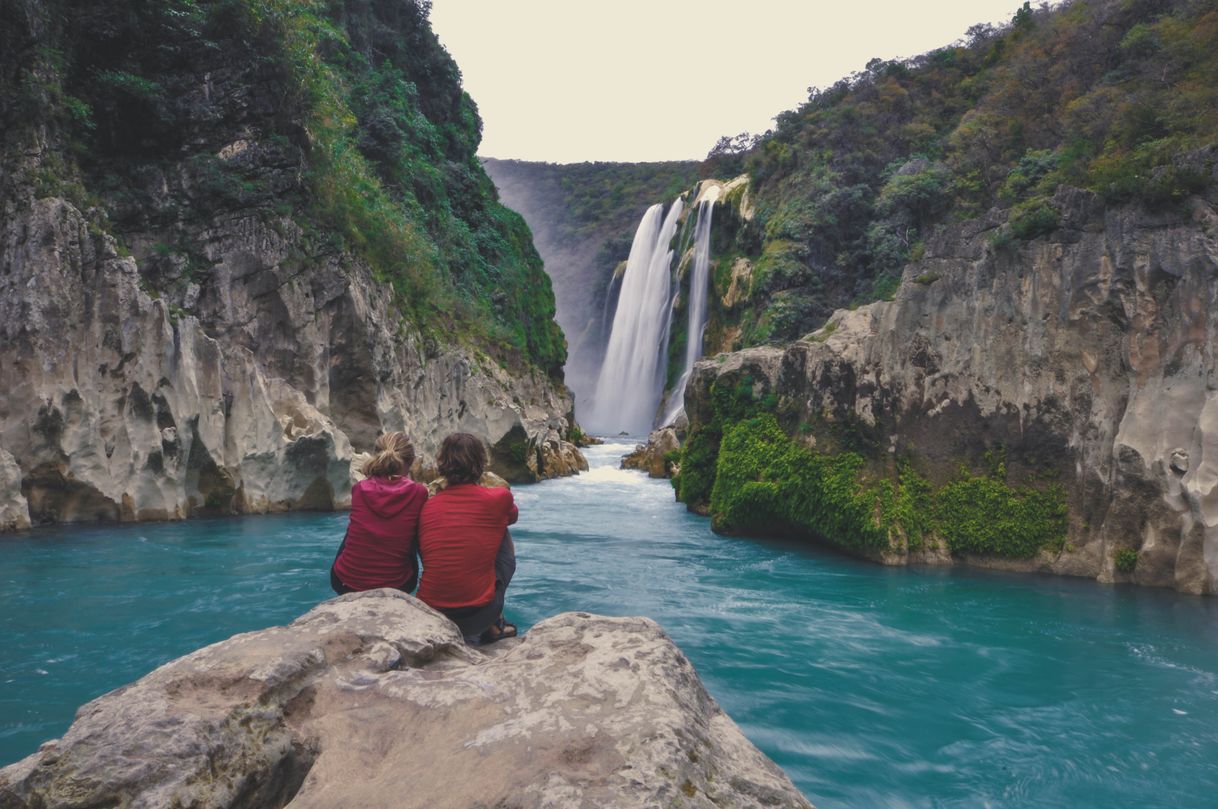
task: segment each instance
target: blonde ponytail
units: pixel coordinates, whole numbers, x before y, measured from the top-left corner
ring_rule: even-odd
[[[408,475],[415,459],[414,447],[408,435],[404,432],[394,431],[380,436],[375,443],[376,454],[362,466],[361,472],[366,477],[390,477]]]

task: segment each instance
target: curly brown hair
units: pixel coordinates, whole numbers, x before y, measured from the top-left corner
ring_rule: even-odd
[[[406,433],[399,431],[394,431],[381,435],[375,442],[376,454],[363,465],[361,472],[366,477],[391,477],[408,475],[415,459],[415,451],[412,441]]]
[[[488,463],[486,451],[480,439],[470,433],[453,433],[444,438],[437,456],[437,467],[440,474],[452,485],[464,483],[478,483]]]

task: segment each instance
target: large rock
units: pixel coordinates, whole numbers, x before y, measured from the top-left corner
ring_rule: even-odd
[[[239,635],[167,664],[140,680],[83,706],[66,736],[0,772],[0,808],[122,806],[137,809],[189,806],[195,809],[359,806],[469,809],[473,807],[810,807],[783,772],[748,742],[705,690],[689,662],[653,621],[569,613],[540,622],[520,641],[508,641],[482,652],[465,646],[454,624],[408,595],[385,590],[344,596],[321,605],[288,626]]]
[[[667,426],[651,432],[645,444],[636,445],[636,449],[624,457],[621,463],[622,468],[646,471],[651,478],[667,478],[672,477],[676,463],[674,459],[676,452],[680,450],[681,445],[676,427]]]
[[[1134,582],[1196,593],[1218,594],[1218,321],[1214,317],[1218,288],[1218,217],[1211,202],[1195,197],[1186,212],[1155,213],[1134,207],[1106,208],[1090,193],[1064,189],[1054,202],[1063,213],[1062,227],[1047,238],[996,249],[989,239],[1002,218],[995,215],[945,229],[927,244],[926,258],[909,266],[895,300],[837,312],[822,331],[785,347],[754,348],[698,364],[685,395],[692,429],[712,419],[711,385],[750,383],[757,398],[774,397],[801,441],[828,452],[848,445],[867,454],[874,471],[891,473],[893,458],[908,457],[936,483],[951,477],[961,465],[982,466],[985,452],[1001,450],[1013,481],[1061,481],[1068,492],[1069,534],[1061,552],[1031,561],[972,559],[959,561]],[[1115,555],[1123,547],[1138,549],[1138,561],[1131,575],[1116,570]]]
[[[13,456],[0,445],[0,531],[24,529],[30,527],[28,504],[21,491],[21,472]]]

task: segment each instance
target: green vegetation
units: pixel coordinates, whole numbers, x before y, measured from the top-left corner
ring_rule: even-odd
[[[510,442],[506,449],[506,456],[518,465],[525,465],[530,455],[530,444],[525,440],[518,440]]]
[[[1138,559],[1138,551],[1130,547],[1119,547],[1114,554],[1114,560],[1115,568],[1119,573],[1127,575],[1133,573],[1136,567]]]
[[[830,322],[816,332],[807,336],[805,339],[811,342],[824,343],[835,333],[838,325],[836,322]]]
[[[923,548],[932,537],[941,537],[952,552],[1014,558],[1032,557],[1043,549],[1061,549],[1066,530],[1064,497],[1060,489],[1015,488],[992,474],[977,476],[962,470],[957,479],[936,490],[907,463],[900,466],[895,479],[867,474],[864,457],[857,452],[818,453],[789,438],[773,415],[764,414],[739,422],[724,432],[715,464],[709,506],[716,529],[747,532],[780,532],[819,537],[839,546],[857,550],[892,550],[904,543],[911,551]],[[705,460],[685,453],[680,475],[694,474],[699,481],[707,472],[689,467]]]
[[[333,22],[319,15],[321,5],[293,0],[250,0],[250,11],[259,34],[280,44],[287,68],[293,72],[300,97],[292,100],[306,111],[313,156],[307,177],[314,193],[310,213],[319,228],[344,240],[345,246],[367,259],[380,279],[391,283],[420,320],[428,318],[438,291],[437,252],[425,239],[408,205],[396,205],[356,142],[359,120],[347,97],[344,72],[333,62],[317,58],[323,46],[343,52],[347,37]],[[381,99],[387,115],[409,118],[413,112],[400,86]],[[375,82],[381,78],[371,66],[347,52],[341,62],[361,68],[361,80]],[[386,71],[394,76],[395,69],[387,62]],[[393,166],[395,170],[406,170],[409,166]]]
[[[971,475],[963,469],[958,477],[935,494],[934,515],[937,528],[952,552],[1017,558],[1033,556],[1043,548],[1060,550],[1064,543],[1066,528],[1066,507],[1062,490],[1055,486],[1043,491],[1031,488],[1014,489],[999,477]]]
[[[1030,557],[1044,549],[1061,549],[1066,534],[1066,505],[1059,485],[1014,487],[1007,483],[1006,459],[1001,451],[987,452],[983,475],[961,468],[956,478],[936,489],[906,460],[892,470],[868,471],[874,442],[862,426],[846,424],[822,425],[821,444],[834,446],[827,451],[809,449],[802,440],[817,431],[817,426],[787,414],[783,401],[748,374],[737,378],[722,377],[710,387],[710,421],[694,423],[679,459],[679,474],[672,480],[679,499],[692,506],[707,505],[717,530],[751,533],[777,532],[816,537],[853,550],[918,550],[939,539],[953,552],[1013,558]],[[789,431],[779,424],[789,420]]]
[[[686,439],[680,458],[680,472],[672,480],[678,499],[692,505],[706,504],[710,499],[716,476],[716,465],[725,426],[761,413],[763,409],[755,397],[755,382],[750,375],[734,381],[728,378],[721,378],[711,385],[712,420],[708,423],[695,425]],[[767,400],[774,408],[779,403],[770,393]]]
[[[722,177],[747,170],[755,219],[730,221],[730,241],[716,254],[749,260],[754,268],[749,298],[726,315],[744,344],[829,339],[828,318],[836,308],[894,296],[903,277],[931,286],[941,275],[924,265],[907,274],[910,263],[930,259],[945,230],[982,217],[993,249],[1019,254],[1030,240],[1059,238],[1066,215],[1087,206],[1142,206],[1162,216],[1187,216],[1182,203],[1202,192],[1212,196],[1218,132],[1218,8],[1196,0],[1070,0],[1053,8],[1021,5],[1007,27],[974,26],[964,41],[906,61],[871,60],[863,70],[824,90],[813,90],[805,105],[779,116],[773,132],[722,140],[703,168]],[[937,544],[955,554],[1021,559],[1066,548],[1067,510],[1064,492],[1050,471],[1022,458],[1019,479],[1010,481],[1001,452],[934,484],[917,473],[917,459],[887,456],[885,425],[860,422],[851,412],[809,413],[790,403],[764,401],[766,391],[721,377],[691,428],[676,483],[679,497],[694,507],[706,507],[722,530],[789,532],[816,536],[858,551]],[[1137,551],[1122,547],[1113,558],[1120,573],[1136,566]],[[721,267],[714,277],[720,294],[731,279]]]
[[[459,70],[429,28],[427,0],[382,3],[359,0],[184,0],[108,2],[55,0],[29,13],[57,20],[53,43],[35,52],[1,37],[23,88],[20,106],[28,121],[53,127],[69,147],[39,186],[48,195],[79,185],[88,191],[71,196],[109,213],[106,231],[152,233],[161,244],[189,244],[215,215],[254,212],[296,243],[295,263],[333,260],[347,272],[361,264],[394,289],[403,317],[433,341],[457,341],[482,348],[509,365],[532,364],[558,375],[566,356],[565,338],[554,322],[554,297],[524,220],[498,203],[494,187],[475,156],[482,129],[475,105],[461,89]],[[202,75],[210,76],[207,95],[199,94]]]
[[[691,187],[698,179],[698,163],[694,161],[643,163],[588,162],[576,164],[557,164],[510,160],[485,159],[484,164],[506,189],[517,184],[527,187],[532,203],[528,207],[534,220],[545,223],[551,230],[550,238],[565,245],[575,245],[589,239],[600,245],[612,234],[618,248],[611,257],[614,264],[626,258],[634,231],[644,211],[657,202],[667,203]]]
[[[772,415],[762,415],[736,424],[723,436],[710,501],[710,512],[716,529],[797,531],[827,537],[850,547],[884,548],[888,546],[887,515],[876,516],[879,503],[878,488],[859,484],[863,458],[855,453],[842,453],[831,457],[806,450],[787,437]]]
[[[494,189],[475,157],[481,126],[473,101],[460,90],[457,67],[439,45],[426,22],[427,6],[409,3],[394,11],[394,31],[381,31],[385,21],[369,15],[359,4],[292,0],[249,0],[256,23],[283,44],[283,53],[300,86],[314,156],[308,177],[314,193],[311,214],[318,227],[341,235],[347,248],[366,259],[380,279],[391,283],[417,322],[436,325],[446,322],[471,335],[497,356],[522,356],[557,374],[565,358],[565,342],[554,321],[553,295],[521,217],[494,203]]]
[[[1041,236],[1047,235],[1057,228],[1060,223],[1060,216],[1049,200],[1042,197],[1036,197],[1016,204],[1011,210],[1007,224],[995,235],[991,239],[991,243],[998,247],[1006,247],[1017,241],[1025,241]]]
[[[963,41],[908,60],[872,60],[860,71],[825,89],[813,89],[806,104],[778,116],[776,128],[760,137],[724,138],[709,155],[704,170],[726,176],[743,169],[750,174],[757,219],[736,229],[734,249],[754,260],[758,269],[747,311],[740,314],[744,344],[788,341],[817,327],[838,307],[892,297],[906,262],[922,258],[925,240],[942,226],[980,216],[994,207],[1008,210],[1008,220],[991,238],[998,249],[1051,235],[1060,225],[1057,190],[1071,186],[1096,192],[1104,203],[1171,207],[1204,188],[1212,174],[1218,119],[1218,8],[1198,0],[1074,0],[1052,8],[1021,5],[1007,27],[974,26]]]

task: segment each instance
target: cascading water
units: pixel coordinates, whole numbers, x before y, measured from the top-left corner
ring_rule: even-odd
[[[695,243],[688,312],[688,329],[683,371],[673,391],[669,407],[660,424],[665,425],[673,423],[684,410],[684,391],[694,364],[701,357],[703,337],[707,322],[707,292],[709,284],[710,238],[713,208],[719,197],[719,186],[712,186],[703,197],[699,204],[695,229]]]
[[[657,204],[648,209],[636,232],[623,277],[609,342],[596,387],[596,392],[586,424],[595,432],[612,434],[623,431],[633,434],[645,434],[650,430],[661,397],[664,373],[662,365],[667,353],[667,335],[665,326],[671,295],[670,287],[672,252],[670,246],[684,203],[678,197],[662,220],[663,205]]]

